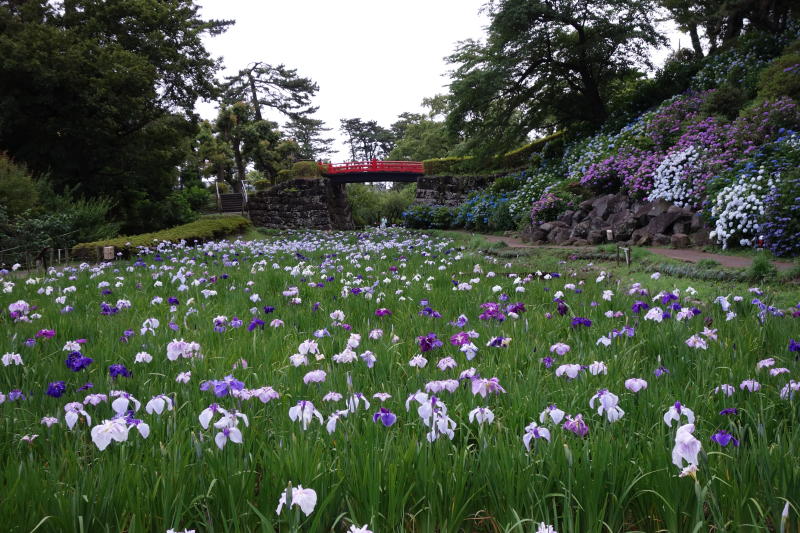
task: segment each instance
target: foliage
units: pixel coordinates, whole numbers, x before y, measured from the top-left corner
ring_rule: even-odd
[[[510,214],[516,222],[517,228],[522,228],[530,222],[530,210],[534,201],[539,200],[547,188],[563,180],[563,176],[559,168],[552,166],[545,166],[523,173],[521,177],[523,181],[522,185],[518,188],[510,200],[509,205]]]
[[[387,189],[389,190],[380,189],[364,184],[348,184],[346,190],[349,203],[351,207],[353,220],[356,226],[378,226],[385,217],[388,224],[399,224],[403,222],[404,212],[408,210],[415,198],[416,186]]]
[[[445,175],[460,174],[478,171],[501,170],[510,170],[522,168],[529,166],[534,158],[544,151],[549,150],[551,156],[559,154],[559,144],[564,133],[559,132],[543,137],[505,154],[484,159],[473,157],[448,157],[423,161],[425,175]]]
[[[616,0],[602,2],[505,0],[488,4],[490,22],[486,43],[470,40],[463,42],[448,60],[456,66],[451,84],[450,109],[447,119],[448,127],[453,134],[464,135],[472,148],[487,153],[497,153],[534,131],[567,127],[574,129],[599,127],[608,117],[608,105],[613,81],[637,68],[648,67],[646,48],[665,42],[653,25],[654,2],[646,0]]]
[[[726,85],[738,88],[746,93],[748,97],[752,97],[758,81],[759,73],[780,51],[787,43],[789,34],[783,33],[774,34],[755,31],[747,34],[733,43],[728,47],[706,58],[703,66],[695,76],[692,82],[692,88],[701,91],[720,87]]]
[[[294,177],[309,178],[317,178],[321,177],[321,170],[315,161],[300,161],[293,164],[291,169]]]
[[[221,65],[210,56],[203,43],[204,36],[221,34],[230,22],[202,19],[193,0],[106,2],[98,0],[78,0],[61,3],[31,0],[0,4],[0,147],[36,175],[47,173],[58,193],[79,186],[78,193],[88,197],[109,196],[118,205],[112,215],[127,228],[156,228],[163,218],[151,215],[166,208],[166,200],[177,181],[178,169],[189,153],[190,141],[195,133],[194,106],[198,98],[212,98],[215,93],[214,78]]]
[[[340,119],[340,130],[346,137],[345,143],[349,146],[351,161],[370,161],[374,159],[384,159],[392,150],[397,140],[392,130],[379,126],[377,121],[371,120],[365,121],[359,118]]]
[[[26,167],[13,161],[7,154],[0,152],[0,193],[0,207],[4,208],[6,216],[13,218],[38,204],[39,192]]]
[[[5,251],[3,260],[24,262],[26,256],[37,256],[44,248],[69,248],[78,242],[113,237],[119,230],[121,224],[111,221],[110,214],[115,205],[109,198],[98,198],[88,199],[66,195],[55,195],[49,190],[44,202],[33,209],[13,217],[7,217],[4,209],[0,217],[0,251]],[[41,187],[46,191],[48,187]]]
[[[134,252],[140,248],[150,248],[156,243],[164,241],[175,243],[183,241],[190,243],[202,242],[238,233],[248,228],[251,224],[249,220],[240,216],[207,216],[193,222],[157,232],[130,236],[121,236],[109,239],[81,243],[74,246],[72,251],[74,255],[87,258],[94,258],[96,249],[107,246],[112,246],[127,253]]]
[[[311,107],[311,99],[319,89],[317,84],[310,79],[299,76],[296,69],[290,69],[282,64],[275,66],[262,62],[253,62],[233,76],[226,76],[222,89],[222,103],[229,105],[239,102],[248,102],[252,107],[257,121],[263,120],[262,107],[268,107],[290,117],[306,117],[308,113],[312,113],[317,109]]]
[[[761,71],[758,80],[757,90],[759,98],[772,99],[785,95],[797,101],[800,100],[800,51],[796,52],[785,54],[777,58]]]
[[[406,227],[413,228],[419,228],[448,229],[453,227],[455,215],[454,209],[447,206],[411,203],[402,214],[403,223]]]
[[[303,115],[293,115],[284,127],[287,137],[295,141],[299,145],[298,158],[305,160],[314,160],[318,161],[324,159],[333,153],[332,143],[335,139],[323,136],[332,129],[324,126],[324,121]]]
[[[429,159],[445,157],[453,149],[454,144],[443,122],[430,119],[422,116],[412,118],[402,129],[402,136],[398,136],[396,144],[388,155],[388,159],[393,160],[423,161]]]

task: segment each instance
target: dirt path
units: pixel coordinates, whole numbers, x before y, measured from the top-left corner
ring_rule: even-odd
[[[726,255],[709,253],[693,249],[675,249],[656,247],[647,247],[646,249],[652,253],[667,257],[692,263],[696,263],[702,260],[707,259],[713,260],[717,262],[722,266],[728,268],[747,268],[752,264],[752,259],[748,257]],[[535,245],[526,244],[518,238],[501,236],[479,234],[488,241],[493,243],[498,242],[503,242],[510,247],[517,248],[546,248],[569,249],[586,249],[586,247]],[[773,263],[778,270],[788,270],[796,266],[792,262],[774,261]]]

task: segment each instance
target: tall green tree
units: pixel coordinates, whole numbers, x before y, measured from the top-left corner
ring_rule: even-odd
[[[360,118],[340,119],[340,129],[346,136],[346,143],[350,150],[350,156],[353,161],[369,161],[375,159],[384,159],[392,150],[396,141],[395,135],[391,130],[378,125],[377,121],[371,120],[365,121]]]
[[[284,127],[287,136],[295,141],[299,147],[299,157],[303,160],[321,160],[333,153],[332,143],[334,139],[324,135],[332,129],[324,126],[324,121],[313,118],[307,115],[293,115]]]
[[[448,60],[457,67],[452,76],[448,127],[453,134],[466,136],[472,148],[498,152],[520,142],[532,131],[550,130],[566,126],[594,128],[602,124],[608,114],[607,104],[612,81],[633,70],[650,67],[648,59],[649,48],[666,42],[655,28],[653,19],[656,6],[654,0],[497,0],[487,4],[490,21],[486,42],[464,41]]]
[[[0,147],[36,173],[48,173],[57,192],[69,189],[86,196],[109,196],[117,202],[116,216],[124,222],[123,232],[144,231],[165,223],[165,202],[177,182],[178,168],[188,153],[197,128],[193,108],[198,98],[213,98],[216,93],[214,77],[221,64],[206,51],[202,36],[222,33],[231,22],[202,19],[193,0],[64,0],[61,4],[44,0],[1,0],[0,5]]]
[[[221,107],[213,128],[219,139],[228,145],[233,158],[235,173],[228,173],[221,176],[238,192],[242,191],[248,168],[250,164],[266,178],[274,182],[278,171],[297,159],[294,154],[297,150],[296,144],[286,142],[278,128],[276,123],[258,118],[254,108],[250,103],[237,102],[232,105]]]
[[[311,100],[318,90],[318,85],[309,78],[298,76],[296,69],[290,69],[281,64],[276,66],[261,62],[255,62],[240,70],[236,75],[226,77],[222,89],[222,103],[230,104],[241,101],[249,102],[255,113],[256,120],[263,120],[262,108],[267,107],[275,110],[287,116],[312,114],[317,108],[311,106]]]

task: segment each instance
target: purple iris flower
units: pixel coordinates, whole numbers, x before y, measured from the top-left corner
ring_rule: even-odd
[[[375,316],[381,317],[386,316],[390,316],[392,315],[392,311],[386,308],[379,308],[375,310]]]
[[[172,305],[179,305],[179,301],[178,298],[174,297],[169,297],[168,299],[168,303]]]
[[[377,422],[380,421],[385,427],[389,427],[393,425],[396,421],[397,417],[388,408],[381,407],[373,416],[373,422]]]
[[[112,306],[105,302],[100,303],[101,311],[101,315],[108,316],[114,315],[115,314],[119,312],[119,311],[118,307]]]
[[[525,304],[521,302],[516,302],[518,303],[514,303],[507,306],[507,312],[512,313],[520,314],[526,311],[526,309]]]
[[[545,366],[548,369],[552,367],[554,360],[550,357],[549,356],[542,358],[541,361]]]
[[[131,372],[122,364],[113,364],[108,367],[110,377],[115,380],[120,376],[128,378],[132,376]]]
[[[77,389],[79,390],[77,391],[82,391],[86,390],[91,389],[95,386],[94,385],[92,382],[88,382]]]
[[[631,308],[634,313],[641,313],[642,310],[646,310],[649,309],[649,305],[645,302],[641,301],[635,301]]]
[[[229,325],[233,328],[238,328],[242,326],[243,325],[243,321],[237,317],[235,315],[231,320]]]
[[[264,305],[263,310],[265,314],[269,314],[275,311],[275,307],[271,306],[265,306]]]
[[[23,392],[19,389],[12,389],[8,394],[8,400],[10,401],[25,400],[26,398]]]
[[[43,329],[36,333],[35,337],[38,338],[50,338],[54,337],[56,333],[55,330]]]
[[[661,301],[662,305],[666,305],[671,301],[676,301],[678,300],[678,296],[672,293],[663,293],[661,297]]]
[[[725,408],[718,413],[721,415],[734,415],[738,414],[738,408]]]
[[[794,339],[790,339],[789,345],[788,348],[790,352],[800,352],[800,342],[799,342]]]
[[[568,309],[566,305],[562,300],[558,299],[557,300],[557,311],[559,315],[564,316],[568,311]]]
[[[28,338],[25,342],[24,344],[28,347],[32,347],[36,345],[36,341],[35,338]]]
[[[507,318],[501,311],[499,304],[492,302],[483,303],[480,307],[484,310],[479,316],[479,320],[489,320],[494,319],[501,322]]]
[[[254,331],[257,327],[264,329],[265,325],[264,321],[254,316],[247,328],[250,332]]]
[[[85,356],[79,351],[72,351],[67,357],[65,361],[66,366],[73,372],[77,372],[89,366],[93,361],[93,359]]]
[[[436,337],[438,336],[434,333],[429,333],[428,335],[416,337],[421,351],[424,353],[443,346],[443,342]]]
[[[61,397],[66,391],[66,386],[64,381],[57,381],[49,383],[47,389],[46,394],[52,397],[57,398]]]
[[[571,326],[574,328],[578,328],[580,326],[590,327],[592,325],[592,321],[590,319],[581,317],[574,317],[571,322]]]
[[[200,388],[201,391],[206,391],[212,389],[214,393],[217,397],[224,397],[230,394],[232,390],[239,391],[244,390],[244,383],[235,379],[232,375],[228,375],[222,380],[211,380],[201,383]]]
[[[431,308],[431,307],[426,306],[420,311],[419,311],[418,315],[422,316],[426,316],[434,318],[440,318],[441,314],[437,311]]]
[[[179,330],[179,326],[175,323],[173,322],[169,322],[168,327],[174,331],[178,331]]]
[[[589,428],[583,420],[581,414],[577,414],[574,418],[568,415],[566,420],[563,425],[563,428],[574,433],[580,437],[584,437],[589,432]]]
[[[670,373],[670,372],[667,368],[663,366],[659,366],[654,372],[654,375],[658,378]]]
[[[718,444],[723,447],[725,447],[732,442],[735,447],[739,447],[739,440],[732,436],[731,434],[724,430],[720,430],[709,438],[710,440]]]
[[[312,311],[316,312],[317,311],[320,309],[321,303],[319,302],[315,302],[312,306]]]

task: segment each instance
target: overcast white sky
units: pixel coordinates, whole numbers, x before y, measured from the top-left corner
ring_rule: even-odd
[[[419,112],[423,98],[446,92],[448,66],[443,57],[451,54],[460,40],[484,37],[488,19],[479,11],[485,0],[198,0],[203,18],[232,19],[237,22],[225,34],[206,38],[206,47],[215,57],[222,56],[226,67],[224,74],[233,74],[251,62],[282,63],[317,82],[320,88],[314,102],[320,108],[316,116],[333,128],[329,135],[340,138],[339,119],[359,117],[366,120],[375,120],[386,128],[404,111]],[[198,103],[198,111],[203,118],[212,119],[217,115],[214,103]],[[347,160],[347,151],[337,139],[338,154],[331,156],[334,162]],[[283,123],[281,116],[272,116],[273,120]]]
[[[421,99],[446,91],[448,65],[443,58],[451,53],[459,40],[482,37],[488,20],[478,12],[486,0],[280,0],[198,0],[203,18],[234,19],[237,23],[222,35],[206,39],[207,49],[215,56],[223,56],[227,75],[255,61],[285,65],[316,81],[320,89],[314,101],[320,108],[316,116],[335,130],[329,133],[338,138],[339,119],[360,117],[388,127],[400,113],[421,111]],[[216,116],[215,104],[199,103],[198,110],[203,118],[212,119]],[[347,152],[341,143],[336,143],[340,153],[331,157],[335,161],[347,160]]]

